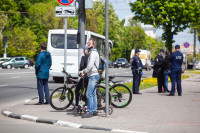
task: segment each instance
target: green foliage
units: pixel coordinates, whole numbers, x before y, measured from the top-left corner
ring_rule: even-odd
[[[188,27],[191,22],[200,22],[196,19],[200,17],[200,13],[199,0],[196,4],[194,0],[180,1],[175,1],[167,0],[163,1],[159,0],[155,1],[137,0],[136,2],[132,3],[130,3],[131,8],[135,15],[134,18],[146,24],[150,24],[157,28],[158,27],[162,27],[164,31],[162,37],[166,42],[166,46],[171,52],[172,50],[172,43],[174,42],[172,36],[178,34],[176,33],[182,31]]]
[[[8,32],[8,43],[7,54],[9,54],[11,56],[21,56],[32,57],[34,56],[36,52],[36,48],[37,44],[36,39],[37,38],[32,31],[28,28],[24,29],[17,27],[10,32]]]
[[[189,63],[193,63],[193,55],[189,55],[187,59],[188,64]],[[200,61],[200,54],[196,54],[196,61]]]

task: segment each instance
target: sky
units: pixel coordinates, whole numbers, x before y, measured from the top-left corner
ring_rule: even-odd
[[[114,9],[120,20],[127,18],[134,15],[131,11],[131,9],[129,5],[129,2],[134,2],[137,0],[109,0],[109,4],[110,3],[113,5]],[[190,31],[189,27],[188,29],[184,30],[183,32],[179,32],[177,36],[176,34],[174,37],[175,42],[174,45],[178,44],[181,45],[185,42],[189,42],[192,46],[194,43],[194,35],[189,33]],[[156,31],[156,35],[160,37],[163,32],[162,29],[157,29]],[[196,41],[197,45],[200,45],[199,41]],[[106,0],[102,0],[104,1]]]

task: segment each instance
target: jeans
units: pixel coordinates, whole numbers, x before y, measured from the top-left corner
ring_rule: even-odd
[[[37,86],[39,98],[39,102],[42,103],[44,103],[44,98],[43,89],[45,93],[45,99],[48,104],[49,102],[49,90],[48,83],[48,79],[37,79]]]
[[[169,70],[166,71],[165,69],[164,74],[164,91],[167,92],[168,90],[168,78],[169,76],[171,80],[171,71]]]
[[[98,75],[92,75],[94,76],[90,76],[89,79],[88,86],[86,94],[87,98],[87,109],[90,114],[93,114],[97,109],[97,99],[96,90],[97,84],[99,80],[100,76]]]

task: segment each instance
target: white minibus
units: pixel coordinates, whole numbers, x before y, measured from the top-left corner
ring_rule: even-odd
[[[150,51],[146,50],[140,50],[141,52],[140,51],[140,56],[139,56],[143,65],[143,69],[150,70],[151,70],[151,55]],[[130,56],[130,63],[132,59],[132,58],[135,54],[135,49],[132,49]]]
[[[96,41],[96,47],[100,55],[103,56],[105,43],[105,36],[100,35],[96,33],[89,31],[85,31],[85,44],[84,46],[80,46],[80,47],[78,50],[77,37],[78,30],[67,30],[67,59],[66,57],[67,62],[66,66],[66,71],[70,74],[75,78],[78,78],[78,57],[79,55],[81,60],[81,56],[83,56],[83,49],[88,41],[91,37]],[[52,66],[50,70],[50,77],[53,77],[53,80],[55,80],[55,82],[60,82],[58,81],[63,80],[64,74],[63,75],[62,70],[64,67],[64,29],[55,29],[53,30],[49,30],[48,37],[47,50],[51,53],[52,59]],[[112,47],[112,43],[109,39],[109,49],[113,48]]]

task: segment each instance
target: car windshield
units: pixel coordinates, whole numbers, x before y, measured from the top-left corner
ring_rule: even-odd
[[[125,62],[127,60],[120,58],[116,60],[119,62]]]
[[[14,58],[12,58],[6,61],[10,61]]]

